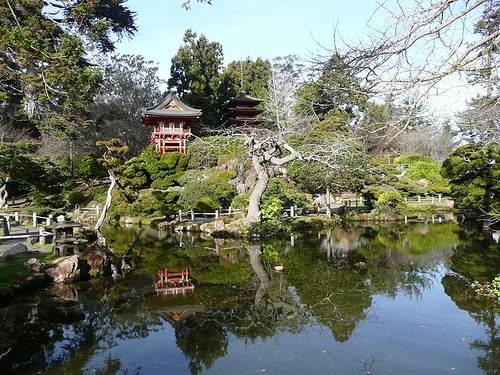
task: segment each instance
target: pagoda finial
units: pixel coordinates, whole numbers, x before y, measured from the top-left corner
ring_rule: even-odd
[[[241,92],[244,93],[245,91],[244,87],[243,70],[243,65],[242,58],[240,58],[240,78],[241,84],[240,89],[241,87]]]

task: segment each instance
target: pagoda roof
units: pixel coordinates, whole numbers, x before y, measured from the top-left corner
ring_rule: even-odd
[[[179,99],[176,91],[171,90],[166,97],[162,99],[160,103],[154,106],[149,107],[142,109],[142,117],[163,117],[170,118],[168,117],[177,118],[197,118],[203,114],[201,110],[188,106]]]
[[[255,105],[255,106],[263,102],[263,100],[261,99],[255,98],[246,94],[243,90],[239,95],[235,97],[228,100],[227,103],[229,105],[236,105],[240,104]]]

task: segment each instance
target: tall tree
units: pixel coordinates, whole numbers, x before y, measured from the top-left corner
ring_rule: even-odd
[[[155,63],[145,60],[143,56],[133,55],[115,55],[106,61],[103,71],[103,81],[92,109],[92,117],[96,126],[89,129],[91,134],[87,138],[94,143],[98,139],[106,139],[117,138],[123,140],[129,148],[129,152],[135,155],[148,144],[150,129],[141,125],[141,109],[158,103],[161,98],[161,92],[160,87],[163,82],[157,75],[158,69]]]
[[[179,49],[176,54],[172,59],[171,72],[171,77],[168,81],[169,88],[176,88],[182,100],[195,107],[201,109],[203,113],[201,120],[204,126],[214,127],[218,125],[217,100],[217,92],[220,81],[220,74],[223,62],[223,53],[221,44],[217,42],[210,42],[203,34],[199,36],[190,29],[185,32],[183,40],[184,44]]]
[[[267,92],[267,86],[271,70],[271,63],[267,60],[259,57],[254,61],[249,58],[241,61],[234,61],[230,62],[222,74],[220,84],[218,88],[217,96],[218,108],[220,112],[221,123],[225,123],[226,117],[229,113],[224,103],[231,98],[236,96],[242,91],[253,97],[264,99]]]
[[[20,0],[5,0],[0,5],[0,112],[2,124],[10,126],[29,128],[34,135],[46,132],[62,137],[72,137],[82,125],[88,123],[88,107],[100,82],[100,73],[86,59],[86,53],[92,49],[107,52],[114,49],[113,34],[118,36],[131,35],[135,32],[134,15],[124,4],[124,0],[46,0],[42,1]]]

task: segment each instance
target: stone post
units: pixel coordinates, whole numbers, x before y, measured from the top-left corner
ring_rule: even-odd
[[[180,210],[178,211],[179,215],[179,220],[182,220],[182,210]]]
[[[40,227],[39,230],[39,243],[40,245],[44,245],[45,243],[45,237],[44,235],[45,229],[44,227]]]
[[[15,222],[17,222],[18,224],[19,220],[19,213],[17,212],[14,213],[14,218]]]
[[[37,226],[37,214],[35,213],[32,214],[33,228],[36,228]]]
[[[421,197],[419,194],[417,198],[419,203],[421,202]]]
[[[195,214],[193,209],[191,209],[190,212],[191,216],[191,220],[194,221],[195,219]]]
[[[294,206],[291,206],[290,209],[290,214],[291,218],[294,218],[295,214]]]
[[[215,220],[218,220],[219,218],[219,210],[216,210],[215,213]]]
[[[438,197],[438,202],[441,202],[442,198],[442,194],[439,194]]]

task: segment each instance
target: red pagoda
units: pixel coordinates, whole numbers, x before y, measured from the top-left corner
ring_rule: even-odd
[[[191,130],[189,125],[201,116],[201,110],[190,107],[181,101],[178,97],[176,91],[172,90],[158,105],[143,109],[142,116],[142,121],[145,126],[154,126],[150,140],[155,146],[156,150],[161,154],[168,152],[178,152],[185,153],[187,148],[187,140],[192,135]]]
[[[249,125],[253,125],[261,122],[256,117],[264,111],[261,110],[255,107],[261,103],[263,100],[252,97],[248,95],[243,91],[239,95],[235,97],[230,99],[226,104],[228,106],[231,113],[231,118],[233,122],[235,122],[238,127],[246,128]]]

